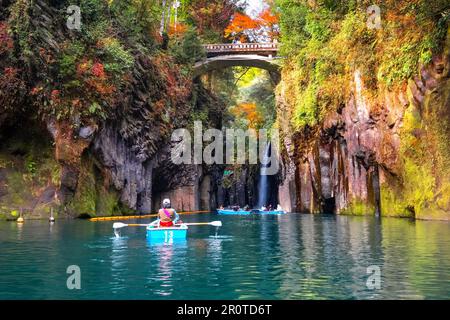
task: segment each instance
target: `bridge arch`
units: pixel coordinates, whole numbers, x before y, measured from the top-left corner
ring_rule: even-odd
[[[277,63],[280,58],[274,58],[278,51],[278,44],[274,43],[263,44],[253,43],[248,43],[244,44],[223,44],[205,45],[205,50],[207,54],[207,59],[197,62],[194,67],[194,79],[212,70],[217,70],[229,67],[240,66],[254,67],[267,70],[275,83],[279,82],[281,77],[280,70],[280,65]]]

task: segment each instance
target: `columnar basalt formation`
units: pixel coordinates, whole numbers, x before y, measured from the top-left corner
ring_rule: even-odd
[[[165,192],[178,192],[183,198],[175,197],[174,206],[179,199],[184,210],[194,210],[200,207],[197,192],[202,179],[197,174],[197,168],[190,166],[174,168],[166,158],[170,152],[170,138],[174,129],[187,127],[195,101],[195,88],[191,76],[182,73],[169,54],[151,47],[145,52],[123,33],[118,40],[127,43],[133,55],[133,64],[110,100],[101,105],[109,110],[100,118],[75,113],[69,116],[56,116],[45,107],[55,103],[61,90],[52,90],[51,102],[38,99],[45,82],[58,83],[60,67],[59,62],[66,46],[80,40],[78,32],[66,29],[66,16],[61,14],[60,8],[63,4],[53,4],[38,0],[31,3],[20,3],[14,10],[23,10],[22,15],[37,32],[20,41],[31,47],[24,65],[17,65],[17,59],[9,59],[10,55],[23,57],[17,37],[23,34],[8,35],[7,30],[10,16],[8,11],[0,11],[0,40],[8,44],[7,51],[0,50],[0,69],[8,71],[0,73],[0,128],[18,128],[23,118],[36,118],[36,126],[47,128],[54,147],[54,158],[59,167],[57,182],[51,182],[53,193],[43,216],[48,215],[50,207],[66,215],[102,215],[121,214],[130,211],[149,214],[158,206],[160,195]],[[3,168],[0,162],[0,185],[6,188],[0,195],[0,209],[8,215],[16,210],[7,203],[12,193],[6,186],[11,182],[10,172],[15,173],[13,169]],[[34,201],[22,201],[21,195],[13,194],[27,214],[34,210]],[[101,79],[104,75],[103,66],[94,73]],[[84,96],[72,97],[71,103],[77,104]],[[10,131],[4,134],[7,139],[14,140],[14,133]],[[8,1],[7,6],[11,8],[17,1]],[[35,170],[33,166],[39,165],[32,162],[27,170]],[[109,87],[95,87],[108,93]],[[3,207],[2,194],[6,194],[5,202]],[[27,158],[26,154],[19,154],[20,158]],[[191,188],[190,194],[185,193],[186,188]],[[35,191],[38,197],[41,192]]]
[[[330,213],[369,214],[391,216],[403,216],[427,219],[450,219],[450,205],[447,193],[450,178],[447,174],[445,163],[449,160],[448,149],[450,104],[449,93],[449,61],[448,50],[441,55],[435,57],[431,65],[421,68],[420,75],[410,80],[407,87],[395,92],[384,90],[379,92],[380,99],[374,101],[366,97],[364,84],[358,69],[354,72],[351,85],[351,96],[347,103],[328,115],[319,128],[292,135],[289,131],[290,123],[283,117],[279,119],[284,131],[282,155],[283,160],[282,181],[279,191],[280,202],[283,207],[296,211],[315,213],[321,212]],[[283,81],[279,87],[278,104],[278,114],[288,114],[289,108],[283,98]],[[432,180],[428,190],[421,190],[422,186],[416,182],[427,178]],[[435,171],[424,171],[420,168],[433,167],[434,156],[437,166]],[[419,154],[415,149],[419,144],[426,154]],[[410,117],[415,117],[416,123],[411,124]],[[428,192],[427,196],[419,195]],[[418,180],[412,179],[411,174]]]

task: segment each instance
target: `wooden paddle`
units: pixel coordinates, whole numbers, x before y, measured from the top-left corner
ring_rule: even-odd
[[[210,222],[206,222],[192,223],[187,223],[177,224],[176,226],[184,225],[191,226],[212,225],[210,226],[220,227],[222,226],[222,222],[220,221],[214,221]],[[146,227],[150,225],[148,224],[126,224],[119,222],[113,224],[113,229],[119,229],[125,227]]]
[[[222,226],[222,222],[220,221],[213,221],[211,222],[207,222],[191,223],[182,223],[181,225],[193,226],[208,225],[214,226],[216,227],[220,227]]]

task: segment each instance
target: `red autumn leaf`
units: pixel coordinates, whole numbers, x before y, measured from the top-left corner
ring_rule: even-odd
[[[97,77],[100,78],[105,78],[105,73],[103,64],[96,62],[98,63],[94,63],[91,69],[92,74]]]

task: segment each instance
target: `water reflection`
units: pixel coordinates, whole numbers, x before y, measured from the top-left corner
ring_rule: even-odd
[[[187,241],[183,239],[178,239],[167,242],[147,239],[147,248],[149,255],[149,260],[150,264],[146,264],[147,272],[147,283],[146,287],[152,295],[159,297],[168,297],[174,294],[175,286],[180,275],[184,272],[187,246]]]
[[[17,234],[17,240],[23,240],[23,233],[24,223],[13,223],[15,224],[11,224],[16,226]]]
[[[222,264],[222,250],[223,242],[224,240],[219,238],[217,236],[213,237],[210,237],[207,241],[207,255],[209,259],[210,267],[210,271],[213,272],[220,272]]]
[[[163,244],[158,246],[154,246],[156,253],[159,258],[159,263],[156,271],[157,273],[157,281],[161,282],[159,290],[156,290],[156,294],[163,296],[167,296],[171,295],[173,291],[172,280],[173,264],[172,266],[173,252],[173,244]]]
[[[129,249],[128,246],[129,237],[113,237],[111,239],[112,243],[110,260],[111,258],[111,277],[112,279],[110,283],[112,293],[115,294],[119,293],[126,288],[126,280],[129,275],[128,274],[127,262]]]
[[[55,222],[49,222],[49,232],[51,235],[54,231],[54,226]]]
[[[46,299],[64,299],[68,298],[101,299],[119,298],[124,299],[363,299],[450,299],[450,224],[443,222],[411,221],[403,219],[376,219],[361,217],[288,214],[280,216],[259,216],[223,217],[224,223],[219,236],[214,237],[214,230],[199,227],[193,228],[186,241],[169,244],[147,242],[142,230],[128,229],[125,237],[115,238],[111,231],[111,224],[96,224],[80,221],[69,222],[61,221],[49,227],[48,223],[27,221],[22,227],[12,223],[0,223],[0,299]],[[65,289],[66,269],[69,264],[76,264],[82,267],[84,292],[77,294]],[[381,290],[371,290],[366,287],[367,269],[371,264],[381,267]],[[216,216],[200,216],[206,221],[215,220]]]

